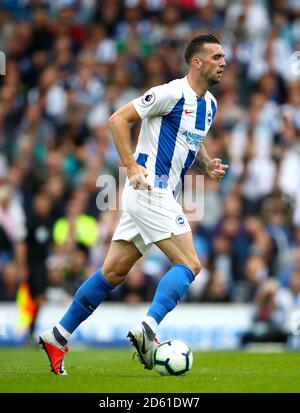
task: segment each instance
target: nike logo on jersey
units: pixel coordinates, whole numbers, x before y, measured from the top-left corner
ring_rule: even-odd
[[[185,114],[191,114],[195,112],[189,110],[185,110]]]

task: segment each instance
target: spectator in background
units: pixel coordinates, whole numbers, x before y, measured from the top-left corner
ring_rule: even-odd
[[[290,206],[288,202],[284,200],[280,191],[274,190],[272,196],[264,200],[262,207],[262,214],[268,235],[271,237],[272,245],[270,268],[270,272],[274,277],[278,278],[281,270],[284,266],[289,254],[290,244],[290,239],[289,222],[291,218],[290,215]]]
[[[70,295],[67,291],[65,285],[65,280],[64,267],[65,263],[64,258],[61,263],[60,258],[53,254],[47,259],[46,265],[47,267],[47,276],[48,286],[46,290],[45,295],[47,302],[52,304],[54,303],[60,305],[64,305],[68,304],[71,299]]]
[[[25,214],[20,202],[14,197],[13,188],[8,184],[0,185],[0,243],[1,247],[0,252],[0,271],[6,264],[15,262],[18,267],[18,282],[19,282],[25,279],[27,275],[25,265],[25,260],[24,251],[25,245],[24,240],[26,236],[26,228],[25,223],[26,221]],[[9,281],[13,278],[8,275]],[[10,270],[8,274],[12,274]]]
[[[10,261],[3,265],[0,271],[0,301],[15,301],[18,288],[20,281],[17,264],[13,261]]]
[[[0,187],[0,226],[3,233],[3,237],[5,237],[7,242],[10,246],[9,250],[13,250],[14,246],[20,241],[24,240],[26,233],[25,222],[26,220],[24,212],[20,202],[14,198],[13,193],[13,188],[9,185],[5,184]]]
[[[130,272],[128,277],[124,283],[119,287],[119,295],[121,300],[129,304],[138,304],[138,303],[151,301],[156,288],[156,284],[154,279],[150,276],[148,276],[143,273],[141,264],[137,262]]]
[[[280,288],[277,299],[278,304],[287,312],[297,309],[300,310],[300,269],[295,269],[291,274],[288,283],[287,287]]]
[[[230,239],[220,232],[214,239],[212,245],[212,253],[210,259],[210,266],[215,268],[218,273],[222,274],[222,276],[226,281],[227,285],[231,284],[232,280],[232,270],[233,266],[231,252],[231,246]]]
[[[214,270],[211,274],[209,279],[205,287],[201,298],[201,302],[212,303],[223,303],[230,302],[231,300],[229,288],[229,284],[224,273],[220,272],[221,271]]]
[[[87,267],[88,261],[88,257],[89,249],[84,245],[77,242],[72,251],[68,256],[68,259],[65,264],[62,268],[63,274],[64,279],[63,284],[66,291],[70,296],[74,295],[77,290],[85,279],[86,277],[85,271]]]
[[[60,175],[56,175],[49,177],[43,186],[43,189],[47,195],[50,199],[52,204],[52,215],[55,221],[62,217],[64,215],[65,203],[65,198],[68,193],[68,187],[65,181]]]
[[[285,314],[284,309],[276,302],[276,296],[278,292],[278,284],[273,280],[269,280],[263,283],[257,292],[255,299],[256,309],[253,318],[251,329],[241,337],[241,345],[243,346],[250,343],[264,343],[269,342],[286,343],[287,337],[287,333],[284,328]]]
[[[288,287],[290,281],[291,275],[295,270],[296,272],[300,271],[300,245],[296,245],[294,249],[292,250],[287,258],[287,262],[285,266],[282,270],[280,276],[280,282],[282,287]]]
[[[253,302],[256,294],[260,286],[266,279],[268,275],[268,271],[266,265],[262,256],[258,255],[250,255],[246,261],[245,266],[245,280],[238,284],[239,288],[239,295],[240,293],[239,301],[244,302]]]
[[[227,30],[231,30],[236,29],[238,25],[243,24],[246,36],[252,40],[259,39],[263,39],[268,31],[270,25],[269,18],[267,11],[263,5],[253,1],[249,0],[241,0],[243,1],[231,3],[227,9],[225,19],[225,23]]]

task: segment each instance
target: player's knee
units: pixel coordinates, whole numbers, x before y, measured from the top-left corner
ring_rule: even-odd
[[[103,267],[102,269],[102,273],[104,277],[109,283],[113,285],[117,285],[123,282],[127,275],[127,272],[122,271],[118,271],[118,269],[111,269]]]
[[[198,258],[196,258],[192,260],[189,264],[189,266],[195,277],[200,273],[201,269],[201,264]]]

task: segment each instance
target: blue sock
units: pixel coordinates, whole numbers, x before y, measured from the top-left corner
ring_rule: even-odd
[[[160,281],[158,285],[154,298],[150,307],[148,311],[147,315],[155,319],[158,324],[160,323],[167,313],[174,309],[177,304],[182,298],[189,287],[191,283],[195,278],[193,273],[190,268],[184,265],[180,264],[175,264],[163,277]]]
[[[90,316],[93,312],[106,297],[110,291],[114,288],[102,275],[101,269],[100,269],[84,282],[77,291],[69,308],[59,323],[62,326],[69,332],[72,333],[84,320]]]

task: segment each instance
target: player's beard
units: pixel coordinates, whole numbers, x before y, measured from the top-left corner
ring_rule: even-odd
[[[219,84],[221,79],[218,79],[214,77],[213,77],[209,79],[209,86],[213,86],[218,84],[218,82]]]
[[[217,74],[211,74],[207,73],[209,74],[202,74],[202,81],[204,80],[206,83],[208,88],[219,83],[221,79],[222,78],[217,78]]]
[[[211,86],[215,85],[219,83],[221,79],[221,77],[219,78],[217,78],[217,74],[215,75],[209,79],[209,86]]]
[[[210,72],[211,73],[207,73],[207,75],[202,77],[206,78],[206,82],[208,86],[209,87],[210,87],[219,83],[221,79],[221,77],[218,77],[218,75],[219,74]]]

